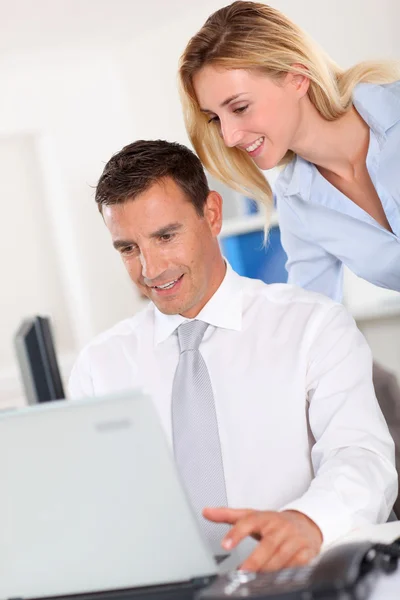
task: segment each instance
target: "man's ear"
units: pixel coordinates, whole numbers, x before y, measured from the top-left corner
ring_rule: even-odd
[[[204,207],[204,217],[207,221],[210,227],[212,233],[215,237],[219,235],[222,225],[222,207],[223,201],[221,196],[218,192],[211,190],[208,195]]]

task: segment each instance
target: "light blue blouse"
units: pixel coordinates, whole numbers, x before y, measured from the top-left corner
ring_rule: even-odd
[[[357,84],[354,93],[354,106],[370,127],[370,140],[367,158],[367,167],[393,233],[380,226],[373,218],[328,182],[319,172],[314,165],[297,156],[282,172],[276,181],[275,190],[282,243],[288,257],[286,265],[289,276],[288,282],[327,295],[338,301],[342,301],[343,273],[344,264],[357,275],[380,287],[400,291],[400,81],[385,85]]]

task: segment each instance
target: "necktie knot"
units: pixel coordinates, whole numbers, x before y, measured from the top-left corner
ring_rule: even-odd
[[[178,337],[181,354],[182,353],[189,350],[198,350],[200,344],[203,338],[205,332],[209,324],[198,320],[194,320],[184,323],[178,327]]]

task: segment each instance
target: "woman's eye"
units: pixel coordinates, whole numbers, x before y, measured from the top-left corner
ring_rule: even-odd
[[[235,111],[232,111],[236,114],[240,114],[244,112],[245,112],[245,111],[248,107],[248,105],[244,105],[246,106],[239,107],[233,110]]]
[[[216,123],[220,122],[219,121],[219,117],[217,116],[213,116],[215,117],[211,117],[208,121],[209,124],[213,122]]]

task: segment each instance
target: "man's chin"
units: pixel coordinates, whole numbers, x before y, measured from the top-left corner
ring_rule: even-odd
[[[181,302],[177,302],[175,298],[175,300],[171,299],[169,302],[164,299],[162,302],[160,299],[152,300],[155,305],[160,312],[166,315],[175,315],[180,313],[185,310],[185,306]]]
[[[156,305],[157,309],[162,313],[166,315],[172,316],[173,315],[180,314],[180,310],[173,307],[162,305]]]

